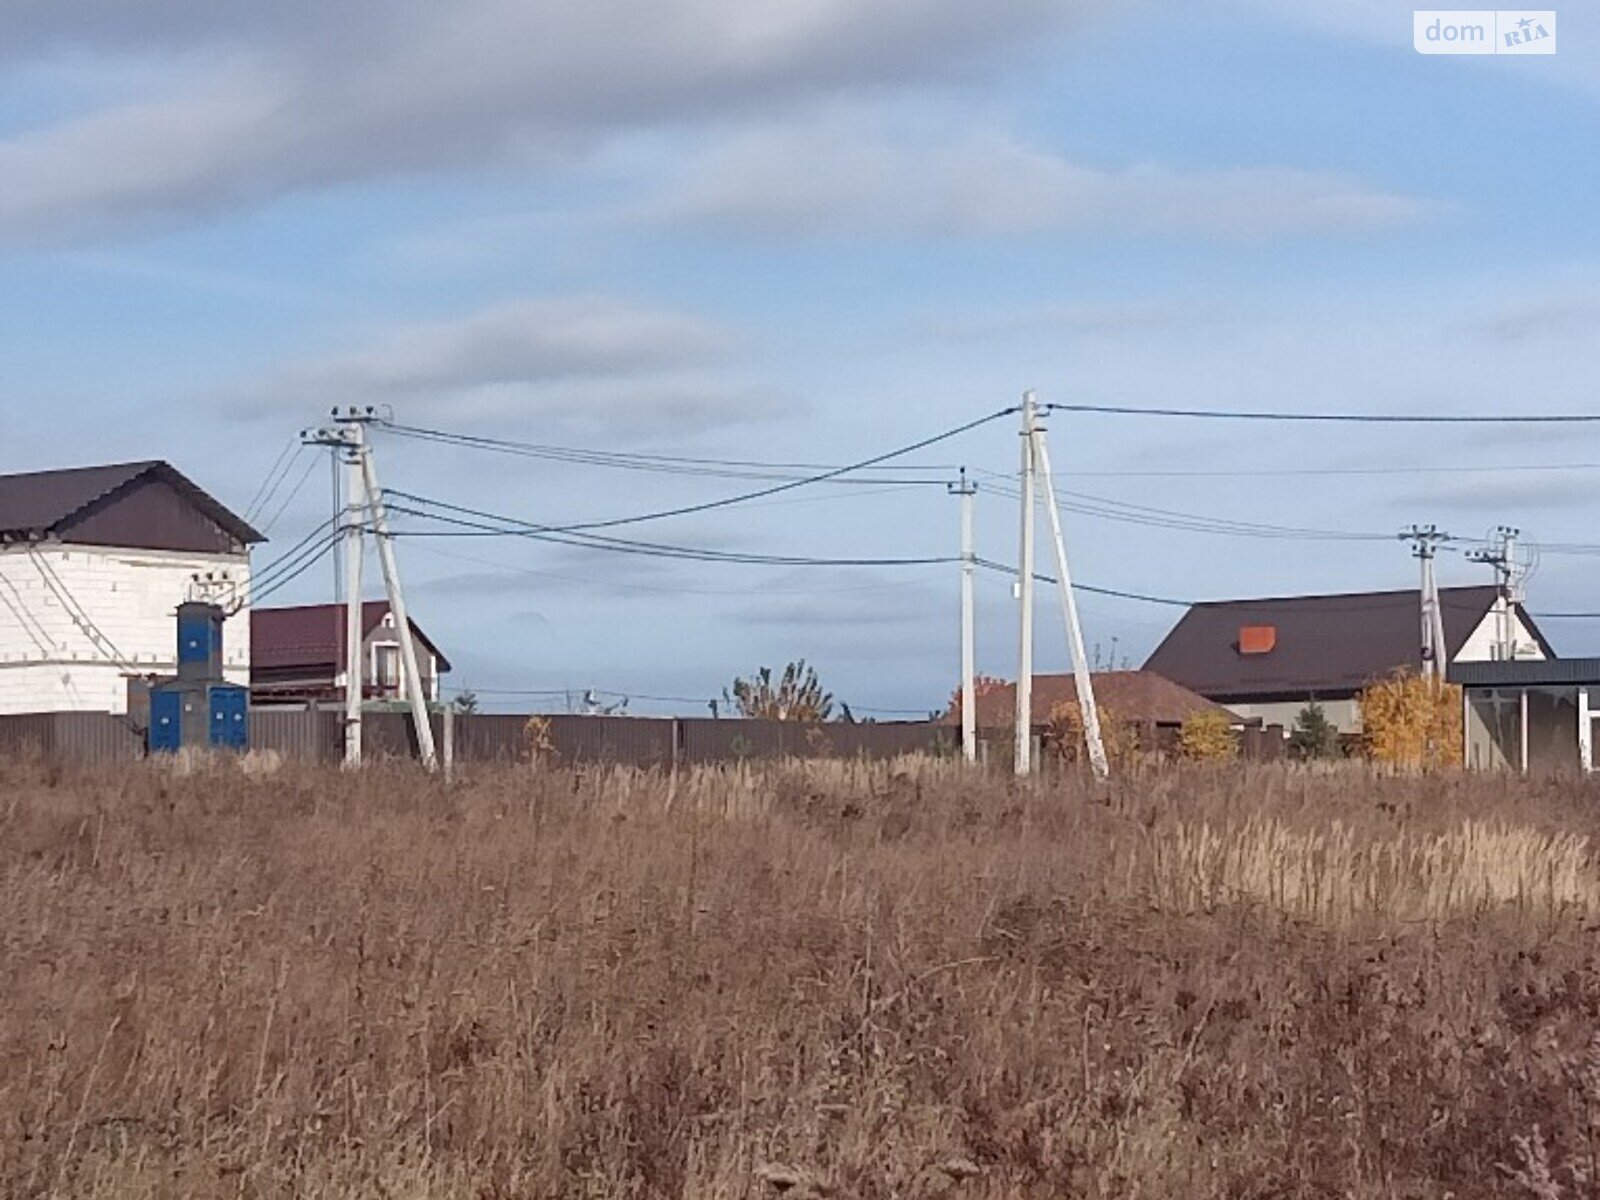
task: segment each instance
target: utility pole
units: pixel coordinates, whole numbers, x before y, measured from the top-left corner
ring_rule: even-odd
[[[1451,538],[1431,524],[1426,526],[1414,525],[1400,534],[1401,539],[1412,542],[1414,556],[1418,559],[1420,567],[1421,658],[1424,677],[1442,682],[1446,675],[1448,650],[1445,640],[1434,566],[1436,547]]]
[[[975,684],[975,619],[974,606],[975,558],[973,508],[977,485],[970,481],[964,466],[960,472],[959,482],[950,486],[950,491],[961,499],[961,705],[963,757],[970,764],[977,762],[977,723]]]
[[[1015,773],[1019,776],[1031,775],[1032,721],[1034,565],[1035,545],[1035,429],[1037,417],[1036,394],[1030,390],[1024,393],[1022,411],[1020,544],[1018,574],[1019,626],[1019,658],[1015,703]]]
[[[1517,652],[1515,609],[1522,601],[1521,588],[1522,570],[1516,559],[1516,548],[1521,530],[1502,524],[1495,529],[1495,543],[1469,552],[1467,556],[1470,561],[1491,567],[1495,571],[1499,593],[1496,605],[1496,656],[1504,661],[1516,660]]]
[[[346,503],[342,533],[344,570],[343,585],[345,612],[344,765],[350,769],[362,765],[363,642],[361,581],[364,549],[363,532],[370,513],[389,602],[401,648],[402,663],[421,759],[430,770],[436,766],[435,746],[411,627],[407,614],[387,518],[365,428],[377,418],[372,408],[346,408],[332,411],[332,425],[301,433],[304,444],[333,447],[345,469]]]
[[[414,635],[406,607],[388,519],[377,479],[371,445],[363,445],[359,457],[360,470],[370,512],[389,604],[389,609],[399,637],[402,659],[402,668],[420,757],[425,768],[431,771],[438,767],[427,696],[424,691]]]
[[[364,550],[363,533],[366,496],[360,465],[366,447],[365,428],[370,416],[355,409],[335,409],[331,413],[333,425],[302,432],[303,444],[330,447],[334,452],[336,466],[344,467],[344,506],[341,530],[343,579],[345,672],[343,738],[345,768],[358,768],[362,761],[362,703],[363,697],[361,583]]]
[[[1043,428],[1035,422],[1033,434],[1037,467],[1041,476],[1054,545],[1057,580],[1068,644],[1072,660],[1076,692],[1083,724],[1087,754],[1096,779],[1103,780],[1109,777],[1109,766],[1104,747],[1091,675],[1071,582],[1062,524],[1054,486],[1049,453]]]

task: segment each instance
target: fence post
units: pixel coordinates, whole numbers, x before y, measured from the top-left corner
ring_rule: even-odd
[[[447,704],[443,711],[443,776],[447,786],[453,783],[454,775],[455,745],[455,724],[456,712],[454,704]]]

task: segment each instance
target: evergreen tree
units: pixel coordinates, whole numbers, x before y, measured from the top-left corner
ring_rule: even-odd
[[[1298,714],[1289,738],[1289,748],[1293,757],[1305,761],[1330,759],[1340,757],[1341,753],[1340,735],[1337,728],[1326,716],[1321,706],[1313,700]]]

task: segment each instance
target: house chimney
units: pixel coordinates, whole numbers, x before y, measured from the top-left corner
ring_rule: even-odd
[[[1266,625],[1241,626],[1239,633],[1239,651],[1241,655],[1252,656],[1269,654],[1275,647],[1277,635],[1276,626]]]

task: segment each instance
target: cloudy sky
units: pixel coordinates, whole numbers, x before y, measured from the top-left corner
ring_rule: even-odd
[[[1387,412],[1575,411],[1595,408],[1600,350],[1600,3],[1563,6],[1556,57],[1419,57],[1411,47],[1411,8],[1386,1],[1234,0],[1203,6],[1168,0],[649,0],[345,0],[9,0],[0,47],[0,425],[9,470],[162,456],[243,511],[277,464],[284,481],[260,514],[266,564],[330,514],[327,461],[287,448],[335,402],[389,406],[402,423],[495,438],[660,455],[832,464],[858,460],[1011,405],[1030,386],[1046,401]],[[1086,583],[1179,599],[1410,586],[1415,568],[1404,546],[1376,536],[1422,521],[1470,538],[1509,521],[1547,545],[1530,586],[1534,611],[1600,610],[1592,558],[1556,548],[1597,541],[1591,496],[1600,480],[1600,434],[1527,430],[1287,427],[1058,415],[1050,425],[1076,574]],[[631,694],[633,711],[694,710],[736,674],[804,655],[859,710],[926,712],[955,684],[957,580],[951,567],[784,568],[666,561],[502,538],[411,538],[400,549],[419,618],[457,662],[454,680],[504,707],[548,702],[510,693],[595,687]],[[1015,430],[997,423],[913,457],[925,470],[627,528],[628,535],[717,550],[823,557],[940,557],[954,552],[958,512],[938,481],[964,463],[978,479],[980,553],[1015,561]],[[378,463],[389,487],[539,523],[603,519],[720,498],[749,482],[500,455],[382,435]],[[1142,659],[1180,610],[1086,596],[1087,639],[1106,657]],[[1013,633],[1006,581],[985,576],[980,597],[980,665],[1009,675]],[[1370,538],[1229,536],[1175,526],[1172,513]],[[1563,653],[1600,652],[1600,621],[1546,622]],[[332,564],[318,564],[273,600],[328,600]],[[1044,609],[1042,666],[1064,664],[1060,623]],[[1446,554],[1444,583],[1486,582],[1484,570]]]

